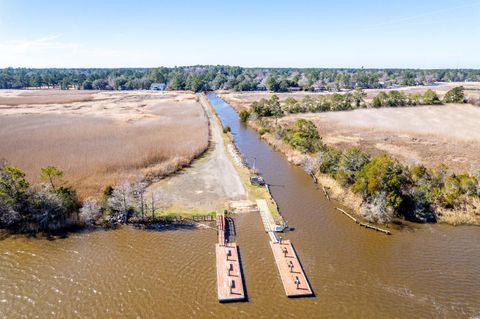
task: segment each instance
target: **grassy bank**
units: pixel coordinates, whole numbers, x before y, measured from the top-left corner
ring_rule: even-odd
[[[363,171],[359,168],[355,174],[361,174],[358,180],[342,171],[336,172],[335,168],[342,156],[347,156],[345,152],[324,145],[314,150],[303,150],[309,132],[313,134],[317,130],[297,132],[295,126],[281,127],[274,124],[275,119],[262,118],[247,121],[248,125],[257,131],[262,138],[277,150],[283,153],[291,163],[301,166],[310,174],[315,174],[319,183],[325,187],[331,198],[335,199],[352,210],[356,215],[367,218],[371,222],[385,223],[393,221],[399,217],[414,221],[426,221],[444,223],[452,225],[480,225],[479,199],[463,190],[471,188],[469,183],[473,183],[477,180],[468,174],[444,175],[441,180],[445,185],[446,189],[440,189],[436,186],[420,188],[423,184],[421,179],[435,178],[436,171],[431,172],[421,166],[406,166],[390,158],[386,155],[371,157],[359,150],[355,154],[366,165]],[[385,205],[376,199],[368,183],[385,183],[389,193],[383,198]],[[329,163],[327,167],[318,166],[317,162],[321,156],[321,163]],[[458,191],[450,191],[451,187],[458,187]],[[413,196],[425,196],[425,200],[419,199]],[[404,189],[409,193],[404,193],[399,189]],[[382,209],[382,213],[378,215],[378,209]],[[427,196],[436,196],[433,200]],[[316,140],[321,143],[317,134]],[[304,121],[303,125],[310,124]]]
[[[234,159],[234,156],[241,156],[238,154],[234,154],[236,150],[232,136],[228,132],[221,135],[227,150],[227,154],[239,176],[247,192],[247,196],[249,200],[254,201],[258,199],[264,199],[267,203],[269,209],[275,222],[279,225],[283,224],[284,221],[277,208],[272,198],[265,187],[254,186],[250,182],[250,176],[251,174],[249,168],[240,161]],[[203,94],[201,94],[201,100],[211,111],[215,118],[215,120],[222,128],[222,124],[215,110],[208,100],[208,98]]]

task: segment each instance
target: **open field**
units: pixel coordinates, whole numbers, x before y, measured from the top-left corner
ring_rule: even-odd
[[[59,103],[61,104],[66,103],[90,101],[98,91],[60,90],[1,90],[0,99],[0,105],[6,105],[13,106],[29,104],[50,104]]]
[[[65,180],[76,188],[80,197],[98,195],[106,185],[115,183],[122,179],[134,179],[141,174],[153,179],[172,173],[179,167],[189,163],[195,157],[203,152],[208,146],[208,123],[203,110],[193,94],[178,92],[174,93],[156,92],[103,92],[51,91],[0,91],[0,157],[24,170],[30,182],[36,182],[41,167],[48,165],[56,165],[65,172]]]
[[[219,96],[233,106],[238,111],[244,110],[249,108],[251,103],[259,100],[262,98],[268,99],[274,94],[278,96],[281,101],[285,100],[288,97],[292,97],[298,100],[304,97],[331,94],[333,92],[293,92],[289,93],[255,92],[219,92]],[[387,92],[391,90],[396,90],[408,93],[422,93],[429,89],[436,91],[438,95],[442,98],[447,91],[458,86],[463,86],[465,89],[465,94],[467,98],[472,98],[480,99],[480,82],[450,82],[448,83],[440,83],[440,85],[434,86],[415,86],[403,87],[392,89],[365,89],[364,91],[367,95],[364,100],[368,102],[381,91]],[[341,94],[346,92],[337,92]]]
[[[307,118],[314,121],[323,140],[326,144],[342,148],[357,146],[373,155],[386,152],[407,164],[422,163],[431,167],[443,162],[454,172],[469,171],[480,168],[480,125],[478,125],[480,117],[480,107],[465,104],[461,105],[449,105],[371,109],[361,109],[350,111],[337,112],[293,114],[285,116],[278,122],[288,125],[298,118]],[[228,102],[239,111],[248,108],[252,102],[263,97],[268,99],[273,93],[259,92],[251,93],[224,93],[220,96]],[[456,86],[462,85],[466,88],[465,93],[468,97],[480,97],[480,83],[450,83],[432,88],[441,96],[450,89]],[[300,98],[310,94],[303,92],[277,94],[282,100],[289,96]],[[411,93],[424,91],[430,87],[408,87],[400,89]],[[367,94],[367,100],[378,94],[379,90],[365,90]]]
[[[331,112],[312,114],[304,114],[290,115],[282,119],[280,123],[291,123],[298,118],[307,118],[314,121],[323,140],[328,144],[342,148],[356,146],[374,155],[379,153],[386,152],[408,164],[420,163],[431,167],[444,162],[453,171],[461,172],[480,168],[480,160],[478,156],[480,152],[480,127],[477,122],[480,117],[480,107],[465,105],[445,105],[443,106],[430,106],[403,108],[364,109],[341,112]]]

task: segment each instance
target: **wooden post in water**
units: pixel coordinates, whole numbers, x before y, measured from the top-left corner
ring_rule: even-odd
[[[325,187],[326,186],[322,186],[324,194],[329,201],[330,199],[329,194],[328,193]]]

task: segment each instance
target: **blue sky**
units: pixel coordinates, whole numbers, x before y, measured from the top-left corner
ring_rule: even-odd
[[[305,1],[301,0],[289,1],[210,1],[112,1],[0,0],[0,67],[144,67],[207,64],[224,64],[245,66],[306,67],[374,67],[451,68],[480,68],[480,0],[372,1]]]

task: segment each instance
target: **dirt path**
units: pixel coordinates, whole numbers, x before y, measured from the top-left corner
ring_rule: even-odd
[[[220,126],[214,118],[212,113],[206,105],[207,101],[202,100],[202,96],[201,100],[210,124],[211,134],[211,148],[206,155],[206,157],[196,161],[193,166],[167,179],[151,185],[149,189],[155,191],[158,195],[159,202],[162,202],[162,208],[167,211],[183,210],[204,211],[209,211],[221,209],[225,207],[227,202],[231,200],[239,200],[246,199],[246,193],[240,178],[228,156],[222,137],[222,131]]]

